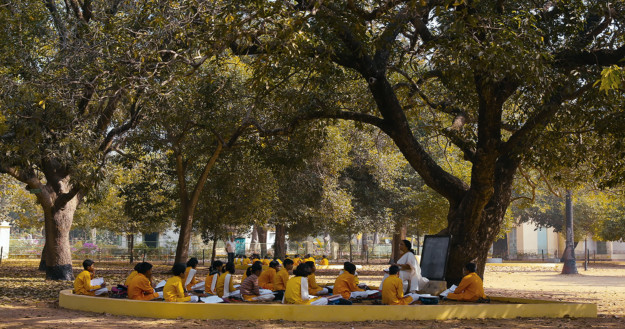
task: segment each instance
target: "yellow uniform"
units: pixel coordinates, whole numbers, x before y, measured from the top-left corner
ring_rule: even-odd
[[[232,275],[229,273],[222,273],[224,274],[220,275],[217,281],[216,290],[215,294],[216,293],[218,297],[220,297],[224,296],[225,286],[225,282],[228,277],[229,279],[229,285],[228,283],[229,292],[231,293],[235,291],[234,285],[234,281]]]
[[[364,291],[363,289],[359,288],[357,284],[356,277],[352,274],[346,271],[344,271],[335,281],[334,288],[333,290],[334,294],[340,294],[344,299],[349,299],[351,295],[351,292],[358,291]]]
[[[174,276],[169,278],[166,283],[163,289],[163,297],[165,301],[172,302],[186,302],[191,300],[191,296],[185,296],[182,278],[179,276]]]
[[[155,292],[151,285],[150,281],[144,274],[138,273],[136,274],[128,286],[128,298],[136,300],[151,300],[159,297],[159,294]]]
[[[273,287],[274,287],[273,283],[276,275],[276,270],[273,268],[269,268],[261,273],[258,280],[259,282],[259,286],[264,289],[274,290]]]
[[[289,279],[289,275],[288,271],[284,268],[281,269],[281,270],[277,272],[274,278],[273,286],[275,291],[281,290],[285,290],[286,289],[286,285]]]
[[[251,260],[251,264],[253,264],[258,261],[260,261],[260,259],[256,258],[255,258]]]
[[[303,262],[305,262],[312,261],[314,264],[315,260],[311,255],[311,257],[304,259]]]
[[[327,258],[323,258],[320,263],[320,265],[325,266],[329,265],[329,260]]]
[[[263,265],[268,266],[269,266],[269,265],[271,261],[270,259],[263,259],[262,262]]]
[[[185,287],[187,291],[191,291],[193,286],[197,283],[198,283],[198,281],[194,275],[189,284]],[[187,278],[192,267],[191,268],[190,266],[186,268],[184,275],[184,282],[186,282]]]
[[[323,288],[317,285],[316,280],[315,273],[311,274],[307,277],[308,281],[308,290],[310,295],[315,295],[320,291],[323,289]]]
[[[233,262],[235,265],[239,265],[241,262],[239,258],[235,258],[233,261]]]
[[[205,293],[214,295],[215,293],[216,295],[216,290],[212,290],[211,288],[213,280],[217,280],[215,281],[218,282],[220,275],[219,273],[216,273],[212,275],[210,273],[206,276],[205,283]]]
[[[274,259],[280,264],[282,265],[284,263],[278,258]]]
[[[286,304],[303,304],[308,305],[312,302],[320,298],[320,297],[304,300],[301,295],[307,291],[302,292],[302,281],[305,277],[296,276],[289,279],[287,283],[284,296],[284,300]],[[304,296],[307,298],[309,296]]]
[[[296,268],[299,264],[303,263],[302,262],[301,258],[297,257],[293,259],[294,264],[294,268]]]
[[[244,257],[241,264],[246,266],[250,264],[250,259],[249,259],[246,257],[245,259]]]
[[[413,301],[412,297],[408,296],[404,296],[403,287],[403,283],[401,279],[396,275],[391,275],[385,279],[383,283],[382,294],[382,303],[388,305],[408,305]]]
[[[483,286],[483,282],[477,273],[473,272],[463,277],[463,278],[458,286],[453,293],[449,293],[447,297],[449,299],[461,301],[476,301],[481,298],[487,298],[484,292]]]
[[[129,286],[129,285],[132,280],[138,273],[136,270],[134,270],[128,275],[127,279],[126,279],[124,284],[127,286]]]
[[[74,294],[84,295],[95,296],[95,292],[93,290],[101,289],[101,285],[91,286],[91,281],[93,278],[93,274],[85,269],[77,276],[74,282]]]

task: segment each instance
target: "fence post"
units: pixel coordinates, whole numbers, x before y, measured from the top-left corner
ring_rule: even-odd
[[[0,265],[2,264],[3,252],[3,246],[0,246]]]
[[[542,260],[544,263],[545,258],[544,257],[544,249],[541,249]]]

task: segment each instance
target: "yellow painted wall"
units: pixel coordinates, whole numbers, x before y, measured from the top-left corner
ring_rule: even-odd
[[[59,303],[62,308],[100,313],[156,318],[219,319],[242,320],[254,320],[281,319],[291,321],[320,321],[329,322],[383,320],[441,320],[455,318],[506,318],[529,317],[597,317],[597,308],[595,304],[566,303],[517,299],[494,298],[492,299],[519,303],[517,304],[486,304],[440,305],[388,306],[365,305],[331,306],[292,305],[253,303],[224,303],[220,304],[156,302],[75,295],[69,289],[60,292]]]

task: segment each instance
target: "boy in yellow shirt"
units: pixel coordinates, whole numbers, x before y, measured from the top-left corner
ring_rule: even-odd
[[[290,304],[320,305],[327,305],[328,301],[326,298],[320,297],[311,297],[308,292],[308,288],[309,284],[307,278],[312,271],[309,265],[309,262],[299,265],[294,272],[295,276],[289,279],[286,288],[283,303]]]
[[[148,301],[159,297],[159,295],[153,288],[151,284],[152,274],[152,265],[147,262],[137,263],[137,265],[135,268],[138,274],[134,276],[128,286],[128,298],[136,300],[144,300]]]
[[[216,293],[216,287],[218,280],[221,275],[223,271],[223,266],[224,266],[222,261],[216,260],[212,264],[206,277],[205,282],[205,293],[213,295],[217,294]]]
[[[168,279],[163,289],[163,297],[165,301],[172,302],[189,302],[187,301],[196,302],[199,300],[198,296],[191,296],[185,292],[183,285],[183,280],[185,276],[185,272],[186,268],[185,264],[179,263],[174,265],[172,269],[173,275],[172,277]]]
[[[307,277],[308,285],[308,293],[311,295],[325,295],[329,293],[329,289],[321,287],[316,283],[316,277],[315,275],[316,269],[314,261],[308,261],[305,263],[309,269],[310,273]]]
[[[484,292],[483,285],[483,281],[476,272],[476,263],[467,263],[463,269],[463,274],[465,275],[458,286],[453,293],[449,293],[446,298],[451,300],[464,301],[469,301],[473,302],[482,299],[486,300],[487,298]]]
[[[193,286],[199,282],[200,280],[197,279],[195,273],[196,275],[196,268],[199,263],[199,262],[196,257],[191,257],[186,264],[187,267],[186,267],[184,275],[184,279],[183,286],[185,282],[189,282],[185,287],[186,291],[191,291]],[[190,280],[190,282],[188,277],[191,272],[192,269],[193,271],[193,275]]]
[[[134,269],[128,276],[125,281],[124,285],[128,286],[134,277],[135,276],[138,274],[137,269],[141,263],[137,263],[134,268]]]
[[[287,283],[289,279],[289,271],[293,269],[294,265],[293,260],[289,259],[285,259],[283,263],[284,266],[277,272],[274,278],[274,284],[273,282],[274,291],[276,296],[276,300],[282,300]]]
[[[74,282],[74,294],[93,296],[95,296],[95,290],[107,287],[105,282],[100,285],[92,286],[90,281],[94,278],[95,272],[95,268],[94,263],[91,259],[87,259],[83,261],[83,266],[84,270],[77,276]]]
[[[418,298],[416,294],[409,294],[404,297],[403,285],[403,281],[399,278],[399,274],[400,268],[396,265],[392,265],[389,269],[389,276],[383,281],[382,288],[382,303],[388,305],[409,305]]]
[[[329,264],[329,260],[328,260],[326,255],[323,255],[321,260],[320,263],[321,266],[328,266]]]
[[[272,290],[273,292],[274,288],[274,280],[277,273],[277,270],[280,264],[276,261],[272,261],[268,264],[269,268],[261,273],[258,280],[259,286],[264,289]]]
[[[226,298],[230,297],[230,294],[235,291],[234,284],[234,280],[233,276],[236,270],[235,265],[229,262],[225,265],[224,272],[219,276],[216,287],[216,292],[217,296],[222,298]]]
[[[355,298],[362,297],[366,297],[367,295],[364,290],[358,287],[358,283],[355,275],[356,267],[353,263],[345,262],[344,265],[344,271],[335,281],[333,292],[335,294],[341,295],[345,299]]]
[[[271,261],[269,256],[267,254],[262,261],[262,265],[265,266],[269,266]]]

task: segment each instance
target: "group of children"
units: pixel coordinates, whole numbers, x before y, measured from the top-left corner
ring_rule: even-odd
[[[269,266],[270,261],[277,261],[281,266],[283,263],[283,261],[276,257],[272,259],[270,255],[266,255],[262,260],[259,254],[252,254],[249,258],[245,255],[236,255],[234,259],[234,266],[251,266],[254,262],[260,261],[263,266]],[[296,254],[292,259],[288,256],[284,259],[291,259],[293,262],[295,267],[302,263],[311,261],[316,262],[315,258],[308,254],[301,258],[299,254]],[[321,261],[320,259],[319,265],[324,266],[330,265],[326,255],[323,255]]]
[[[166,281],[161,292],[157,292],[152,284],[152,265],[146,262],[138,263],[125,282],[128,298],[138,300],[152,300],[161,298],[169,302],[197,302],[200,297],[217,296],[218,300],[239,299],[250,302],[279,300],[286,304],[326,305],[330,300],[335,304],[350,304],[349,300],[363,298],[380,293],[382,303],[388,305],[407,305],[417,301],[419,296],[414,293],[405,294],[403,281],[399,276],[400,266],[392,265],[388,270],[388,276],[383,280],[381,291],[372,291],[364,285],[360,284],[356,272],[356,265],[345,261],[343,270],[336,279],[333,286],[322,287],[317,284],[315,274],[316,269],[315,262],[306,258],[295,265],[297,256],[293,259],[286,258],[281,265],[278,260],[269,261],[267,270],[263,270],[263,263],[258,259],[248,268],[239,285],[234,285],[235,264],[214,261],[204,282],[204,291],[193,288],[202,281],[195,277],[198,260],[192,257],[186,264],[175,264],[172,269],[173,276]],[[476,301],[486,299],[481,278],[475,272],[476,266],[473,262],[464,267],[464,277],[458,287],[446,296],[447,300]],[[84,270],[76,278],[74,285],[74,293],[94,296],[97,289],[106,288],[106,283],[92,286],[91,281],[94,277],[95,269],[94,262],[88,259],[83,262]],[[291,270],[295,276],[290,276]]]

